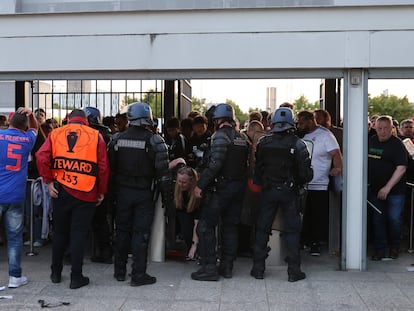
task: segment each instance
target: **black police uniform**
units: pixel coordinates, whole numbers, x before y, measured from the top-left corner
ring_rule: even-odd
[[[112,215],[110,211],[110,199],[111,195],[106,195],[101,205],[97,208],[92,222],[93,238],[93,246],[91,260],[93,262],[98,262],[112,264],[112,254],[113,252],[111,242],[111,235],[113,228],[108,220],[108,214],[112,220]],[[93,122],[92,118],[88,118],[89,126],[94,129],[98,130],[107,145],[111,141],[111,136],[109,128],[103,125]]]
[[[168,154],[167,147],[162,137],[152,132],[146,127],[130,126],[126,131],[121,133],[110,143],[109,152],[112,176],[117,195],[115,254],[115,278],[120,281],[125,280],[128,253],[132,247],[133,260],[131,278],[131,285],[135,286],[155,283],[156,279],[146,274],[147,257],[151,226],[153,221],[154,214],[153,185],[154,178],[156,178],[162,192],[171,191],[171,182],[168,169]]]
[[[247,141],[231,126],[224,125],[215,132],[211,139],[211,148],[207,165],[201,174],[197,185],[203,192],[205,203],[202,208],[201,215],[197,228],[197,233],[199,237],[199,246],[198,250],[200,254],[202,266],[197,272],[192,273],[191,278],[198,280],[218,280],[219,276],[218,272],[225,277],[232,277],[233,262],[236,257],[238,244],[237,229],[237,225],[239,222],[244,191],[246,183],[247,165],[247,152],[248,148]],[[219,221],[221,215],[222,229],[221,258],[219,271],[217,271],[216,262],[216,240],[215,229]]]
[[[256,278],[263,279],[265,267],[265,261],[269,250],[267,245],[276,213],[280,208],[282,219],[282,237],[285,242],[287,253],[285,260],[288,264],[289,281],[295,281],[305,278],[305,274],[300,269],[300,248],[299,244],[301,225],[301,218],[298,203],[300,192],[304,185],[312,179],[313,172],[308,151],[304,142],[289,130],[284,132],[274,133],[261,139],[258,144],[256,154],[255,180],[263,185],[261,206],[257,223],[253,265],[251,275]]]

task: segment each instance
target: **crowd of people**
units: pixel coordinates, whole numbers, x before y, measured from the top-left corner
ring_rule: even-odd
[[[193,110],[183,121],[175,117],[166,121],[164,136],[159,133],[150,107],[143,103],[132,103],[115,116],[102,118],[100,111],[93,107],[73,110],[60,126],[55,119],[46,119],[46,111],[38,109],[33,112],[26,108],[20,108],[9,118],[0,116],[0,179],[0,214],[4,220],[9,256],[9,287],[19,287],[29,282],[20,269],[24,226],[29,227],[29,219],[33,218],[34,246],[39,247],[52,240],[51,279],[53,283],[61,283],[64,260],[71,263],[70,289],[86,286],[90,279],[83,275],[82,267],[88,239],[92,239],[91,261],[114,265],[114,278],[122,283],[129,275],[131,287],[156,283],[156,277],[147,274],[148,250],[156,202],[160,194],[166,217],[167,233],[167,249],[175,249],[179,243],[187,261],[197,260],[200,266],[190,277],[196,281],[212,281],[232,277],[234,262],[238,256],[252,257],[251,277],[263,280],[265,273],[265,261],[270,251],[268,245],[277,211],[281,216],[281,230],[285,244],[288,281],[295,282],[307,277],[301,269],[301,250],[305,249],[313,256],[319,256],[329,237],[329,192],[335,179],[342,179],[342,129],[332,126],[329,113],[324,110],[302,111],[295,117],[290,103],[284,103],[273,113],[255,111],[250,113],[244,128],[240,129],[232,105],[217,104],[203,114]],[[369,160],[369,204],[375,207],[372,217],[375,254],[372,259],[397,258],[400,250],[406,189],[406,177],[414,166],[402,140],[414,137],[413,120],[404,120],[399,131],[389,116],[378,116],[370,119]],[[32,203],[31,182],[42,178],[43,201]],[[127,263],[132,254],[132,271],[127,275]],[[336,181],[334,191],[341,192]]]

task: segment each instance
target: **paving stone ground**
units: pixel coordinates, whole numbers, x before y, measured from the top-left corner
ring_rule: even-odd
[[[0,299],[0,310],[30,310],[41,309],[38,300],[42,299],[47,303],[71,302],[69,306],[56,307],[55,310],[100,310],[147,311],[157,310],[162,311],[170,310],[185,311],[230,311],[310,310],[414,310],[414,272],[407,272],[406,267],[414,262],[414,254],[403,253],[399,259],[385,262],[373,262],[368,259],[367,271],[339,271],[339,258],[325,253],[320,257],[312,257],[303,251],[303,269],[307,274],[307,279],[294,283],[287,282],[286,266],[268,266],[264,280],[256,280],[249,275],[251,264],[250,259],[240,258],[236,261],[233,279],[222,279],[218,282],[199,282],[191,280],[190,273],[199,268],[195,262],[170,260],[160,263],[150,262],[148,272],[157,277],[157,283],[151,286],[131,287],[128,282],[117,282],[113,277],[113,265],[93,263],[86,257],[84,267],[84,274],[90,277],[91,281],[90,285],[76,290],[69,289],[69,266],[64,267],[62,283],[53,285],[49,280],[50,269],[51,247],[49,245],[38,249],[39,255],[31,257],[23,255],[23,272],[30,280],[29,284],[20,288],[1,291],[0,295],[12,295],[13,299]],[[8,276],[7,269],[6,246],[0,246],[0,285],[7,285]]]

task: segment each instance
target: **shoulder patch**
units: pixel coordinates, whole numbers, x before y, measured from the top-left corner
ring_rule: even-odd
[[[247,146],[247,141],[244,139],[240,137],[241,138],[236,138],[233,140],[233,144],[237,146]]]
[[[122,139],[118,139],[116,143],[116,148],[124,148],[141,149],[145,149],[145,146],[146,142],[142,140],[134,140]]]

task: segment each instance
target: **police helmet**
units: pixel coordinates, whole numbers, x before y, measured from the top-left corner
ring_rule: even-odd
[[[212,118],[214,121],[214,119],[225,118],[235,120],[235,115],[233,107],[231,105],[224,103],[220,104],[218,104],[215,108]]]
[[[276,110],[273,116],[271,121],[274,126],[272,130],[272,132],[281,132],[286,131],[286,130],[295,128],[295,122],[293,116],[293,111],[290,109],[286,107],[281,107]]]
[[[82,109],[84,111],[88,121],[91,124],[100,124],[102,123],[102,119],[100,110],[94,107],[86,107]]]
[[[130,125],[137,126],[148,125],[153,126],[154,124],[152,116],[152,112],[150,107],[148,104],[140,102],[136,102],[127,106],[127,117]]]

